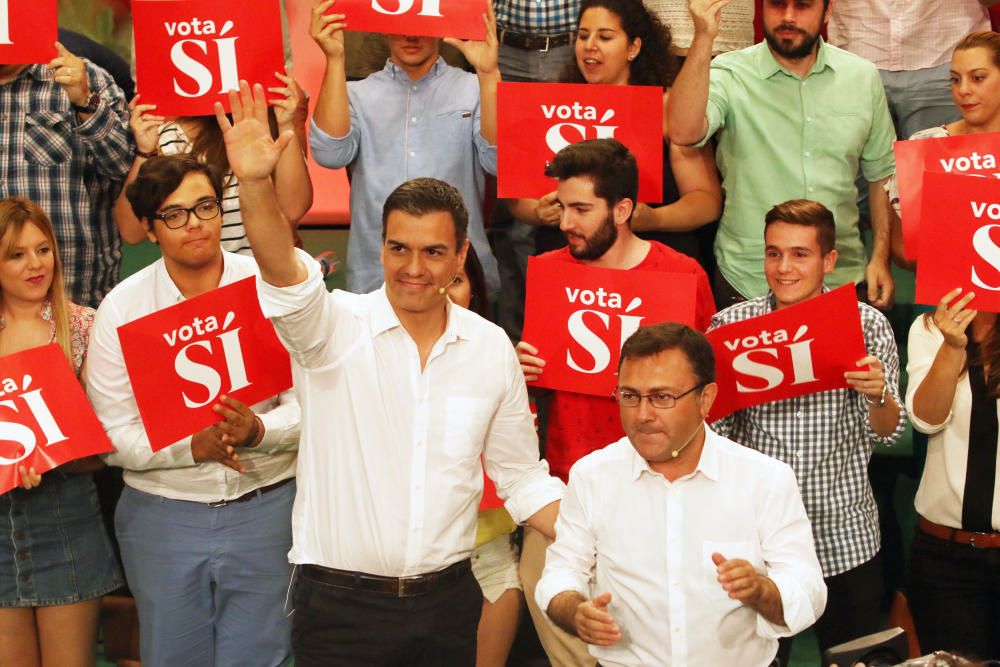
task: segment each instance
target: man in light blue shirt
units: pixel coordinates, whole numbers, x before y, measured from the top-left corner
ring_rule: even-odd
[[[310,144],[317,163],[330,168],[348,167],[351,178],[348,290],[360,293],[370,292],[382,284],[383,274],[380,258],[383,202],[398,185],[416,177],[434,177],[455,186],[462,195],[469,210],[469,236],[483,264],[489,289],[495,293],[499,285],[496,262],[489,248],[483,226],[484,171],[495,175],[497,167],[496,136],[496,90],[500,79],[495,22],[492,12],[484,20],[487,24],[487,41],[445,40],[459,49],[476,71],[475,75],[447,65],[439,56],[440,39],[389,34],[390,57],[384,69],[359,82],[346,82],[343,31],[348,26],[343,13],[324,14],[332,5],[332,0],[324,0],[314,4],[310,32],[327,57],[326,72],[312,121]]]

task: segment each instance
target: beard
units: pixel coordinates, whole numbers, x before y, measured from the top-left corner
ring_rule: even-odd
[[[772,51],[789,60],[799,60],[810,55],[820,37],[819,33],[811,34],[799,28],[781,23],[774,31],[764,30],[765,38]],[[803,36],[803,41],[797,45],[786,40],[779,39],[776,35],[777,30],[795,30]]]
[[[608,216],[600,227],[590,236],[577,236],[585,241],[582,248],[576,250],[570,245],[570,253],[574,258],[582,260],[594,260],[603,256],[614,244],[617,239],[618,231],[614,221],[613,213],[609,211]]]

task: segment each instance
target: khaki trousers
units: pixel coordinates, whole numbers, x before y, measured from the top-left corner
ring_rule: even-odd
[[[585,643],[578,638],[567,633],[553,624],[535,601],[535,589],[543,570],[546,550],[554,542],[533,528],[525,526],[519,572],[528,608],[541,644],[553,667],[594,667],[597,661],[591,656]]]

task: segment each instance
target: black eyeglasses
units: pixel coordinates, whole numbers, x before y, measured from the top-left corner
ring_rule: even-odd
[[[680,394],[675,396],[665,392],[656,392],[644,395],[627,389],[616,388],[612,395],[622,407],[634,408],[639,406],[643,398],[648,399],[651,405],[657,409],[669,409],[674,407],[679,399],[705,386],[707,383],[703,382]]]
[[[158,213],[152,218],[162,220],[168,229],[178,229],[187,225],[190,219],[190,214],[193,212],[198,219],[205,221],[212,220],[220,214],[221,210],[221,202],[215,199],[201,201],[191,208],[176,207]]]

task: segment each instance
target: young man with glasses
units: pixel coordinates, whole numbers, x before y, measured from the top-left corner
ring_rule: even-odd
[[[898,392],[899,359],[891,324],[876,308],[858,302],[868,357],[858,360],[858,370],[846,374],[850,389],[833,390],[761,405],[738,411],[713,425],[717,432],[790,465],[796,474],[815,537],[817,551],[829,591],[828,610],[817,623],[816,634],[822,650],[880,629],[879,609],[883,589],[878,512],[868,477],[868,463],[876,444],[892,445],[902,433],[905,423]],[[792,200],[774,206],[765,216],[763,239],[765,243],[764,272],[770,291],[762,296],[727,308],[713,317],[712,328],[755,317],[814,298],[825,291],[824,280],[833,270],[837,260],[834,216],[823,204],[808,200]],[[790,640],[782,643],[782,657],[790,654]]]
[[[592,656],[604,664],[631,667],[665,664],[712,667],[729,664],[757,667],[772,665],[778,648],[777,638],[806,629],[823,611],[826,594],[810,528],[792,470],[787,465],[746,448],[712,432],[704,423],[716,395],[714,352],[704,335],[682,324],[667,323],[640,328],[622,347],[616,395],[625,437],[581,459],[573,468],[556,525],[557,540],[548,551],[544,573],[534,595],[553,621],[588,644]]]
[[[623,270],[635,270],[694,274],[697,282],[695,319],[699,328],[706,328],[715,309],[707,276],[696,261],[662,244],[641,239],[632,233],[630,225],[638,191],[638,171],[635,159],[625,146],[613,138],[581,142],[567,147],[554,156],[548,174],[558,180],[557,193],[562,210],[560,229],[567,236],[568,246],[539,256],[543,260]],[[549,403],[545,452],[552,472],[565,480],[572,465],[580,458],[620,438],[622,434],[617,407],[613,399],[555,390]],[[533,590],[542,570],[546,548],[551,542],[535,531],[526,530],[520,565],[520,574],[529,608],[543,646],[551,662],[558,667],[594,664],[583,643],[552,625],[534,603]],[[527,380],[531,381],[543,373],[544,361],[530,341],[521,341],[517,346],[518,356]]]
[[[189,156],[156,156],[145,162],[126,194],[149,239],[160,246],[162,258],[120,283],[101,303],[91,335],[87,366],[88,395],[115,448],[105,462],[124,468],[125,487],[116,515],[116,530],[129,585],[135,597],[141,624],[141,658],[148,665],[279,665],[291,656],[289,620],[282,611],[290,576],[291,520],[300,416],[299,406],[290,390],[251,407],[224,395],[216,409],[223,421],[152,453],[124,364],[117,328],[128,322],[258,273],[255,260],[220,249],[222,180],[214,170]]]

